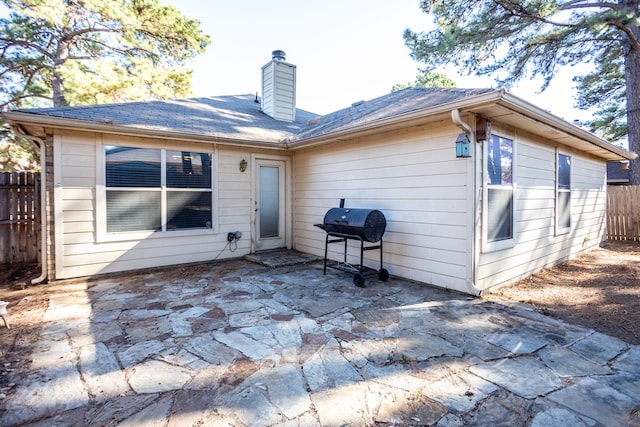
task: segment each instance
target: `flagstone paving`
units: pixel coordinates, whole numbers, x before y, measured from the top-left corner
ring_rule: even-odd
[[[16,386],[0,403],[0,425],[243,426],[363,426],[367,425],[506,426],[640,426],[640,348],[578,326],[558,322],[519,305],[501,305],[395,278],[382,282],[369,278],[365,288],[354,287],[350,275],[331,271],[324,277],[321,263],[272,268],[238,260],[212,264],[191,274],[171,278],[166,271],[147,274],[129,282],[122,278],[107,278],[88,284],[52,284],[52,296],[28,372],[13,373]]]

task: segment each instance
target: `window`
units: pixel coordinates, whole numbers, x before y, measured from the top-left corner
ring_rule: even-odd
[[[559,154],[557,155],[556,206],[556,212],[557,230],[556,234],[567,232],[570,230],[571,222],[571,157],[563,154]]]
[[[514,195],[513,172],[513,140],[492,134],[491,139],[487,141],[486,160],[486,207],[485,214],[486,242],[490,244],[496,242],[504,242],[504,245],[494,245],[486,249],[497,249],[511,244],[514,237]]]
[[[107,233],[142,231],[163,231],[186,229],[212,228],[212,186],[211,155],[207,153],[115,146],[105,146],[106,228]]]

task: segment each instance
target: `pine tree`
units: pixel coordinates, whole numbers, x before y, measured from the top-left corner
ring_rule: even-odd
[[[10,10],[9,19],[0,19],[0,106],[4,108],[58,106],[117,102],[189,95],[191,71],[185,68],[186,62],[205,50],[209,43],[209,37],[201,32],[199,21],[184,17],[174,6],[161,6],[157,0],[2,0]]]
[[[469,0],[462,2],[438,0],[422,0],[421,5],[424,12],[433,14],[437,28],[428,32],[405,31],[405,41],[415,59],[424,63],[428,69],[447,64],[455,64],[463,73],[495,76],[499,83],[508,87],[515,82],[526,78],[543,77],[543,91],[561,67],[589,63],[595,68],[591,74],[577,77],[578,87],[577,106],[584,108],[597,107],[597,117],[590,123],[591,129],[613,140],[627,135],[631,151],[640,152],[640,0],[625,0],[593,2],[588,0]],[[634,160],[631,166],[631,184],[640,184],[640,160]]]

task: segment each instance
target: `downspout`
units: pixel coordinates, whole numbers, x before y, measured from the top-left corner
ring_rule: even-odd
[[[33,136],[20,133],[14,130],[14,134],[19,137],[29,140],[33,145],[37,147],[36,141],[39,145],[41,170],[40,174],[41,178],[40,198],[41,220],[41,274],[39,277],[32,279],[31,284],[35,285],[43,282],[47,277],[47,229],[46,206],[46,146],[44,141],[40,138]]]
[[[473,240],[471,248],[472,269],[472,274],[470,286],[470,290],[474,295],[479,296],[482,294],[482,290],[475,286],[476,276],[476,268],[478,264],[477,232],[476,221],[477,206],[476,179],[479,158],[478,157],[475,137],[475,133],[470,125],[462,121],[459,110],[454,108],[451,112],[451,116],[453,123],[463,131],[473,146],[473,153],[474,155],[472,173],[473,179],[473,200],[472,204],[473,214]]]

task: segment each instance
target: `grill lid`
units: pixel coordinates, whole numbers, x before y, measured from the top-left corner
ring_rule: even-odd
[[[381,240],[386,228],[386,220],[382,212],[378,210],[372,209],[336,208],[332,208],[324,216],[323,224],[315,224],[329,233],[337,233],[357,236],[368,242],[376,242]]]

